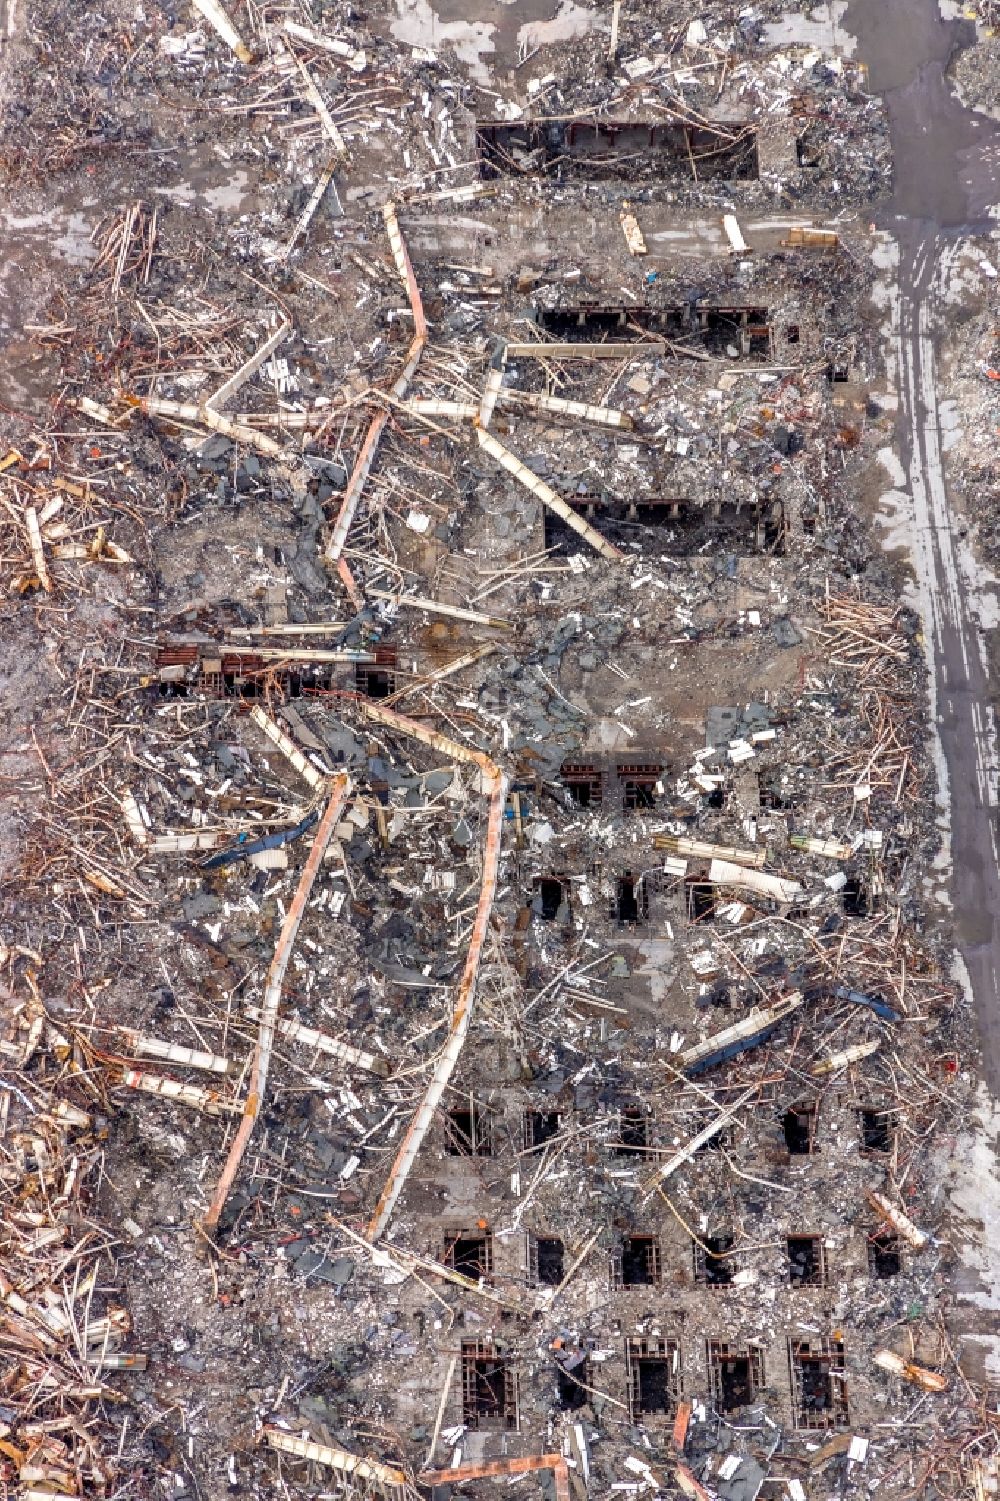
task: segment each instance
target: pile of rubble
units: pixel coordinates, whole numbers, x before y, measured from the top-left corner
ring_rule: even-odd
[[[952,981],[947,935],[926,919],[938,852],[918,629],[861,501],[892,427],[870,297],[868,206],[888,185],[888,136],[860,66],[792,30],[781,9],[585,8],[568,50],[544,20],[495,58],[444,22],[437,50],[399,16],[200,0],[153,16],[119,5],[111,21],[39,0],[13,50],[6,161],[22,194],[35,172],[96,192],[84,266],[34,271],[30,381],[9,414],[0,474],[5,520],[6,725],[0,1182],[5,1197],[0,1456],[26,1496],[331,1491],[345,1496],[681,1494],[732,1501],[856,1492],[953,1495],[990,1481],[996,1417],[960,1366],[946,1323],[952,1254],[936,1142],[968,1105],[966,1008]]]

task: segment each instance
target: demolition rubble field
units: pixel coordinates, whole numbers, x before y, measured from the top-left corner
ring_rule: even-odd
[[[996,1399],[984,1361],[949,1325],[957,1247],[976,1232],[949,1207],[946,1158],[977,1086],[975,1031],[953,973],[918,618],[904,601],[909,569],[877,523],[896,411],[873,302],[875,217],[892,179],[884,111],[827,9],[486,4],[460,16],[419,3],[104,5],[7,0],[3,139],[0,751],[0,1477],[12,1495],[93,1497],[358,1496],[814,1498],[834,1495],[981,1497],[996,1488]],[[952,378],[976,419],[960,483],[982,486],[995,407],[995,283],[982,272]]]

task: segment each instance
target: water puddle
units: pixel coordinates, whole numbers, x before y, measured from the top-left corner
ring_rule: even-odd
[[[550,21],[530,21],[521,26],[518,32],[518,44],[522,54],[526,55],[536,48],[574,39],[587,34],[598,27],[598,13],[570,0],[561,0],[556,16]]]
[[[831,0],[830,4],[813,7],[808,16],[798,12],[786,14],[780,21],[765,24],[763,31],[767,47],[775,49],[796,46],[818,50],[826,54],[835,53],[849,58],[854,55],[856,44],[854,36],[843,27],[841,22],[848,8],[848,0]]]
[[[46,323],[46,300],[60,262],[81,269],[97,258],[89,239],[99,215],[92,199],[53,203],[36,213],[20,214],[0,209],[0,230],[4,245],[4,262],[0,282],[0,331],[3,357],[0,361],[0,401],[9,408],[37,417],[49,411],[59,367],[57,352],[39,345],[26,330],[26,326]]]
[[[575,0],[435,0],[396,0],[397,18],[389,26],[392,37],[410,46],[436,53],[448,47],[478,81],[487,83],[500,66],[511,67],[539,48],[569,41],[610,23],[599,9],[593,9]]]
[[[966,989],[975,1007],[986,1090],[1000,1100],[1000,848],[997,836],[997,730],[992,703],[995,693],[986,632],[996,615],[996,582],[976,561],[963,516],[950,495],[947,451],[963,441],[959,409],[941,398],[941,351],[963,334],[955,310],[975,255],[985,277],[996,271],[992,233],[1000,160],[1000,128],[990,118],[966,108],[948,84],[947,69],[959,40],[959,27],[943,18],[935,0],[852,0],[844,20],[858,36],[857,57],[867,65],[872,89],[883,97],[889,121],[893,162],[892,196],[878,217],[885,231],[874,257],[883,279],[875,304],[886,314],[882,329],[888,376],[899,396],[895,463],[883,460],[892,486],[885,497],[887,545],[905,545],[914,580],[906,595],[920,616],[928,671],[928,746],[936,772],[935,818],[941,842],[928,882],[928,895],[949,913]],[[984,1163],[975,1176],[980,1226],[966,1225],[965,1271],[983,1291],[979,1307],[1000,1307],[1000,1285],[975,1264],[985,1234],[987,1246],[1000,1219],[1000,1177],[984,1168],[997,1154],[995,1116],[984,1113],[975,1147]],[[951,1195],[958,1222],[964,1209],[962,1184]],[[985,1368],[997,1369],[997,1350],[983,1351]]]
[[[237,215],[252,211],[257,201],[251,188],[249,173],[243,170],[236,170],[227,178],[220,180],[218,173],[209,166],[199,166],[193,161],[182,180],[170,186],[158,186],[153,189],[154,194],[185,206],[197,205],[214,212]]]
[[[867,65],[872,91],[883,96],[890,122],[893,156],[893,194],[888,210],[881,217],[887,224],[890,217],[911,237],[925,235],[929,224],[945,231],[986,219],[996,194],[997,169],[1000,164],[1000,135],[993,121],[964,107],[949,85],[945,73],[958,41],[956,23],[944,21],[933,0],[886,0],[880,4],[851,0],[843,21],[858,38],[857,57]]]
[[[390,25],[391,36],[410,46],[436,52],[445,47],[452,49],[459,61],[468,67],[473,76],[484,82],[489,80],[491,73],[483,59],[496,50],[492,39],[497,26],[488,22],[463,20],[443,21],[426,0],[397,0],[398,19]]]
[[[0,226],[9,270],[10,259],[21,260],[26,256],[34,258],[40,253],[47,258],[56,258],[81,267],[95,260],[97,252],[90,241],[95,221],[84,212],[65,208],[57,205],[42,212],[26,215],[16,215],[8,211],[0,211]]]

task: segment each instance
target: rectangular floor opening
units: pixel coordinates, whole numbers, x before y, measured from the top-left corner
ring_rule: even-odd
[[[392,696],[396,689],[397,647],[383,645],[375,648],[374,653],[376,659],[373,664],[359,663],[355,664],[355,685],[358,693],[374,700],[384,699]]]
[[[888,1154],[892,1150],[896,1116],[894,1110],[861,1109],[859,1113],[862,1142],[862,1148],[864,1152],[877,1155]]]
[[[603,303],[594,301],[534,309],[534,318],[540,328],[558,342],[629,342],[659,335],[671,345],[719,356],[769,360],[773,351],[767,306],[754,305],[710,306],[698,301],[664,305]]]
[[[613,1148],[615,1156],[630,1156],[649,1153],[650,1147],[650,1117],[641,1105],[629,1105],[622,1108],[619,1115],[619,1130],[618,1139]]]
[[[568,895],[567,883],[556,877],[539,877],[535,882],[532,903],[532,911],[544,921],[556,921]]]
[[[452,1235],[446,1236],[443,1263],[455,1271],[474,1280],[490,1277],[493,1265],[492,1238],[489,1234],[463,1231]]]
[[[524,1116],[524,1141],[526,1150],[533,1150],[543,1146],[557,1135],[560,1129],[561,1119],[559,1112],[528,1110]]]
[[[701,1243],[693,1241],[694,1267],[695,1281],[707,1287],[726,1287],[732,1284],[735,1271],[735,1258],[730,1254],[735,1241],[731,1233],[701,1237]]]
[[[696,876],[687,876],[685,880],[685,890],[688,921],[693,924],[710,921],[714,918],[718,899],[715,886],[710,882]]]
[[[703,503],[682,498],[648,496],[639,500],[565,492],[562,499],[607,539],[623,549],[634,543],[642,549],[655,549],[666,556],[683,557],[705,553],[747,556],[765,553],[778,556],[785,553],[784,508],[779,500],[761,495],[745,502],[721,500]],[[561,555],[580,551],[580,538],[557,513],[545,507],[543,518],[543,538],[545,547]]]
[[[617,774],[622,790],[623,809],[625,813],[651,811],[656,807],[659,793],[662,768],[659,764],[633,763],[617,765]]]
[[[814,1336],[811,1340],[789,1340],[789,1351],[795,1421],[796,1428],[823,1429],[846,1425],[848,1418],[846,1386],[843,1377],[845,1366],[845,1350],[842,1340]]]
[[[635,181],[722,179],[732,181],[756,180],[759,171],[756,130],[745,122],[714,121],[710,124],[602,120],[587,117],[510,121],[484,120],[477,122],[476,140],[481,176],[487,180],[506,175],[559,175]]]
[[[826,1285],[826,1265],[823,1241],[820,1236],[801,1235],[786,1237],[786,1247],[788,1263],[789,1282],[792,1287],[822,1287]]]
[[[887,1280],[898,1275],[902,1269],[902,1258],[900,1238],[894,1232],[879,1232],[870,1236],[868,1240],[868,1257],[870,1274],[877,1280]]]
[[[564,1276],[565,1252],[564,1243],[560,1238],[539,1236],[529,1239],[529,1272],[532,1283],[537,1286],[560,1286]]]
[[[585,763],[564,762],[560,771],[560,780],[574,803],[581,808],[599,807],[602,801],[603,781],[602,773],[596,766]]]
[[[463,1340],[461,1346],[463,1407],[463,1424],[471,1430],[488,1429],[517,1430],[518,1423],[516,1374],[511,1359],[500,1353],[495,1345],[487,1341]]]
[[[586,1389],[590,1384],[589,1362],[585,1356],[576,1356],[564,1363],[560,1362],[557,1366],[557,1389],[559,1405],[566,1410],[577,1410],[585,1405],[590,1399],[590,1394]]]
[[[815,1103],[806,1103],[792,1106],[782,1118],[782,1129],[787,1150],[793,1155],[806,1155],[816,1151],[815,1141],[817,1120],[817,1107]]]
[[[617,880],[617,899],[616,906],[618,923],[629,924],[644,921],[648,915],[648,907],[645,882],[640,878],[634,877],[631,872],[627,872]]]
[[[752,1345],[739,1348],[726,1341],[709,1339],[706,1344],[710,1391],[718,1412],[731,1412],[750,1405],[764,1383],[762,1348]]]
[[[490,1112],[473,1102],[468,1105],[449,1109],[445,1115],[445,1150],[450,1156],[492,1156],[492,1121]]]
[[[674,1339],[630,1337],[625,1339],[627,1393],[630,1419],[634,1422],[645,1416],[672,1413],[676,1401],[681,1395],[680,1360],[680,1345]]]
[[[613,1281],[617,1287],[626,1288],[645,1286],[658,1286],[661,1281],[661,1258],[658,1238],[652,1235],[639,1234],[624,1237],[618,1254],[613,1261]]]

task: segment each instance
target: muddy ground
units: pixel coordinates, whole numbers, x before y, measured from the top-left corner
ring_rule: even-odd
[[[319,556],[365,432],[360,418],[335,412],[305,472],[191,427],[131,415],[146,395],[199,403],[286,317],[294,330],[279,352],[294,371],[246,388],[236,406],[307,408],[398,370],[413,329],[386,243],[381,207],[387,194],[452,180],[472,119],[561,86],[569,109],[644,109],[641,89],[607,67],[607,15],[576,3],[358,9],[316,2],[293,17],[366,49],[365,72],[323,75],[351,153],[294,257],[281,255],[330,152],[306,105],[269,114],[273,71],[248,72],[189,5],[68,7],[60,0],[19,0],[3,50],[0,446],[17,452],[5,526],[0,631],[0,866],[8,1006],[37,993],[52,1024],[78,1028],[72,1096],[98,1118],[84,1213],[110,1235],[99,1295],[129,1309],[129,1348],[149,1356],[148,1370],[113,1374],[95,1420],[110,1464],[84,1493],[218,1497],[286,1485],[258,1439],[275,1414],[316,1438],[419,1467],[436,1418],[437,1386],[409,1404],[423,1419],[398,1426],[393,1357],[410,1358],[442,1311],[436,1286],[415,1310],[387,1294],[382,1272],[357,1256],[357,1239],[436,1051],[441,997],[459,976],[470,909],[414,910],[412,893],[433,868],[459,871],[458,892],[473,890],[485,817],[469,781],[418,850],[377,877],[329,876],[330,890],[354,901],[354,922],[325,957],[323,1025],[367,1049],[386,1037],[409,1060],[389,1107],[327,1060],[281,1057],[278,1081],[215,1240],[201,1230],[229,1126],[125,1090],[110,1060],[107,1027],[142,1026],[189,1047],[250,1048],[255,1032],[239,1007],[259,990],[292,888],[265,870],[231,880],[186,866],[140,867],[122,818],[122,792],[135,786],[162,827],[184,826],[191,806],[235,814],[258,798],[286,819],[309,802],[300,783],[233,700],[166,689],[157,677],[157,643],[258,624],[285,587],[289,620],[348,621],[344,587]],[[718,476],[727,451],[719,415],[716,452],[689,460],[542,425],[532,435],[552,478],[606,473],[637,492],[680,476],[722,498],[792,485],[771,440],[786,422],[817,434],[798,545],[733,569],[723,546],[681,567],[648,549],[670,607],[632,607],[595,574],[509,586],[495,603],[517,626],[499,669],[450,702],[445,734],[489,724],[518,770],[594,750],[574,720],[589,712],[609,753],[624,754],[623,713],[639,743],[666,744],[678,769],[699,749],[712,705],[750,701],[800,707],[824,661],[809,639],[825,598],[843,589],[892,610],[918,575],[911,552],[882,550],[875,526],[882,460],[897,428],[870,261],[890,184],[888,120],[875,97],[849,93],[821,60],[808,64],[806,149],[779,185],[603,186],[561,219],[545,185],[499,208],[408,209],[407,232],[429,314],[460,382],[478,399],[495,283],[508,316],[519,274],[582,268],[584,291],[617,281],[636,300],[646,274],[607,233],[633,188],[663,293],[686,299],[704,282],[732,294],[739,273],[718,252],[720,212],[735,207],[777,253],[786,215],[837,223],[858,269],[843,301],[809,270],[795,295],[818,332],[814,369],[778,410],[762,386],[732,422],[755,467]],[[421,491],[406,468],[361,543],[460,604],[512,555],[545,550],[541,518],[490,492],[474,453],[439,466],[421,430],[401,427],[397,441],[426,462]],[[950,921],[926,895],[939,849],[928,728],[916,708],[905,815],[890,811],[907,958],[933,1001],[922,1015],[942,1122],[951,1125],[976,1088],[967,998],[949,979]],[[841,15],[790,16],[779,4],[736,15],[714,2],[698,15],[735,37],[733,72],[771,45],[848,46]],[[958,347],[942,365],[953,402],[984,396],[982,364],[994,358],[995,282],[988,277],[944,320]],[[22,511],[60,493],[76,540],[102,535],[126,555],[58,565],[52,590],[33,574]],[[482,1058],[509,1086],[541,1072],[513,1014],[505,937],[491,957]],[[953,490],[988,562],[996,555],[990,406]],[[692,994],[637,965],[610,994],[641,1025]],[[649,1],[625,17],[641,55],[679,44],[693,17],[682,6]],[[906,1327],[918,1292],[946,1308],[955,1264],[944,1230],[940,1262],[884,1313],[890,1327]],[[404,639],[421,673],[469,645],[455,624],[429,620]],[[918,706],[927,684],[912,611],[893,638],[901,700]],[[965,99],[988,108],[992,42],[985,35],[951,62]],[[305,717],[320,757],[351,756],[371,732],[345,703],[345,730]],[[846,689],[808,775],[863,744]],[[781,83],[749,73],[698,106],[742,108]],[[822,413],[812,396],[848,345],[854,370]],[[613,394],[640,422],[659,397],[623,376]],[[281,8],[229,4],[235,23],[258,36]],[[913,1175],[940,1214],[944,1174],[920,1154]],[[757,801],[710,820],[700,830],[731,842]],[[609,381],[587,375],[562,394],[608,401]],[[372,826],[352,835],[356,871],[379,844]],[[564,956],[556,941],[528,977],[540,985]],[[912,162],[897,209],[916,215],[920,204]],[[793,647],[756,630],[790,617]],[[832,838],[840,824],[813,801],[816,833]],[[433,757],[406,766],[414,801]],[[684,632],[700,644],[697,659],[666,649]],[[989,1355],[969,1358],[974,1380],[994,1376]],[[645,1444],[635,1425],[620,1424],[614,1442]],[[82,395],[107,409],[92,420],[75,404]],[[292,992],[307,1003],[310,983],[297,968]],[[926,1359],[945,1349],[920,1327]],[[990,1282],[968,1273],[971,1302]],[[916,1443],[905,1479],[923,1474]],[[540,701],[538,671],[558,678]],[[327,720],[350,695],[338,685]],[[361,1169],[347,1168],[361,1134]]]

